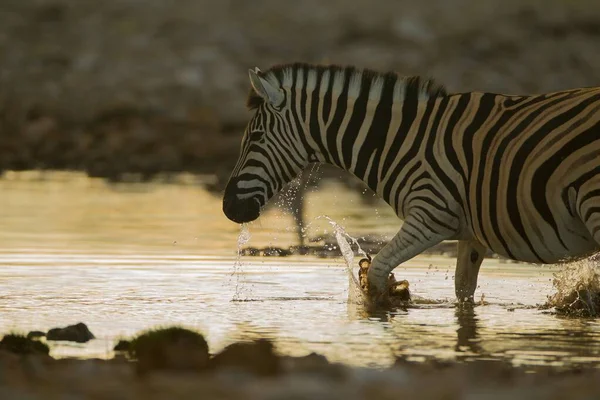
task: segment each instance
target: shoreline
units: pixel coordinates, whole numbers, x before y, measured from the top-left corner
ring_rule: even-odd
[[[323,356],[313,353],[300,357],[285,356],[273,353],[268,346],[258,346],[256,341],[241,343],[236,352],[232,351],[215,366],[200,370],[168,369],[140,372],[138,362],[120,355],[108,360],[67,358],[57,359],[44,355],[20,355],[0,351],[0,397],[5,400],[22,399],[51,399],[66,396],[100,399],[164,399],[168,398],[189,399],[207,398],[214,399],[395,399],[399,398],[444,399],[474,398],[513,399],[552,398],[587,399],[600,397],[600,367],[568,368],[541,366],[514,366],[507,362],[494,361],[444,362],[433,360],[418,362],[399,359],[389,368],[354,367],[330,362]]]

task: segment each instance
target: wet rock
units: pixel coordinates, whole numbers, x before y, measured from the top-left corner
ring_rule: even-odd
[[[42,354],[46,355],[49,354],[49,348],[46,344],[22,335],[12,334],[6,334],[0,342],[0,350],[2,350],[16,354],[24,355],[31,354]]]
[[[209,355],[208,343],[200,333],[180,327],[171,327],[162,329],[153,330],[142,334],[131,341],[128,349],[131,356],[137,360],[137,372],[142,373],[158,370],[189,371],[198,371],[203,369],[208,365]]]
[[[80,343],[85,343],[96,338],[89,329],[84,323],[77,323],[77,324],[68,326],[63,328],[54,328],[49,330],[46,335],[46,339],[54,341],[70,341]]]
[[[265,339],[261,339],[253,342],[238,342],[230,345],[212,358],[209,364],[212,370],[236,369],[262,376],[268,376],[275,375],[281,372],[281,358],[275,354],[272,342]]]
[[[41,331],[31,331],[27,334],[27,338],[30,339],[38,339],[46,336],[46,333]]]

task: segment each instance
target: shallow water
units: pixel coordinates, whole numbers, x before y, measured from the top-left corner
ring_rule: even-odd
[[[600,364],[600,321],[591,319],[568,319],[535,308],[554,292],[551,279],[557,268],[485,260],[481,271],[478,298],[483,294],[487,303],[470,310],[457,310],[453,303],[453,259],[439,256],[420,256],[395,271],[397,278],[409,279],[413,293],[424,298],[448,301],[375,316],[366,314],[360,306],[347,304],[348,280],[343,257],[326,260],[308,257],[278,258],[243,257],[236,265],[236,242],[241,227],[226,220],[220,209],[220,199],[203,190],[194,178],[184,177],[173,183],[111,185],[76,174],[9,174],[0,183],[0,332],[45,329],[83,321],[99,338],[85,345],[62,344],[51,349],[55,356],[110,357],[114,340],[157,325],[179,323],[203,330],[214,352],[235,340],[271,336],[282,353],[300,355],[315,351],[326,355],[330,360],[359,365],[382,366],[392,363],[395,356],[475,359],[507,359],[516,364]],[[307,197],[309,220],[324,213],[340,223],[351,236],[372,233],[391,235],[400,224],[384,204],[362,204],[359,194],[347,191],[338,185],[329,185]],[[296,244],[291,217],[273,209],[250,227],[250,243],[255,246]],[[325,221],[315,220],[308,235],[317,235],[332,227]]]

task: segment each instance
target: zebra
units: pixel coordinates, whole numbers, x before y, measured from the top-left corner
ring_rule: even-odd
[[[429,248],[446,240],[457,240],[458,248],[455,275],[455,293],[459,302],[473,302],[481,263],[488,249],[507,258],[526,263],[553,264],[586,257],[600,250],[600,87],[579,88],[534,95],[511,95],[483,92],[450,93],[433,79],[345,66],[295,63],[275,66],[264,72],[257,68],[249,70],[250,90],[247,105],[254,113],[243,134],[240,156],[223,193],[223,212],[230,220],[241,223],[255,220],[268,200],[310,163],[328,163],[354,174],[394,209],[402,224],[399,230],[374,258],[368,273],[369,295],[376,302],[384,292],[387,278],[393,269]]]

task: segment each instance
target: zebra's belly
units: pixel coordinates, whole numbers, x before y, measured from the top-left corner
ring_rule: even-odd
[[[564,249],[558,251],[538,250],[535,254],[531,252],[523,252],[519,254],[512,253],[512,256],[502,250],[495,252],[513,260],[527,263],[548,264],[553,264],[577,260],[588,257],[600,251],[600,247],[595,244],[590,244],[586,246],[579,246],[578,248]]]
[[[542,230],[542,234],[538,236],[530,236],[525,241],[521,236],[515,235],[509,235],[504,238],[504,242],[499,241],[490,243],[491,250],[496,253],[520,262],[551,264],[584,258],[600,251],[600,247],[584,227],[575,223],[568,226],[558,226],[560,235],[556,235],[556,231],[548,229]]]

